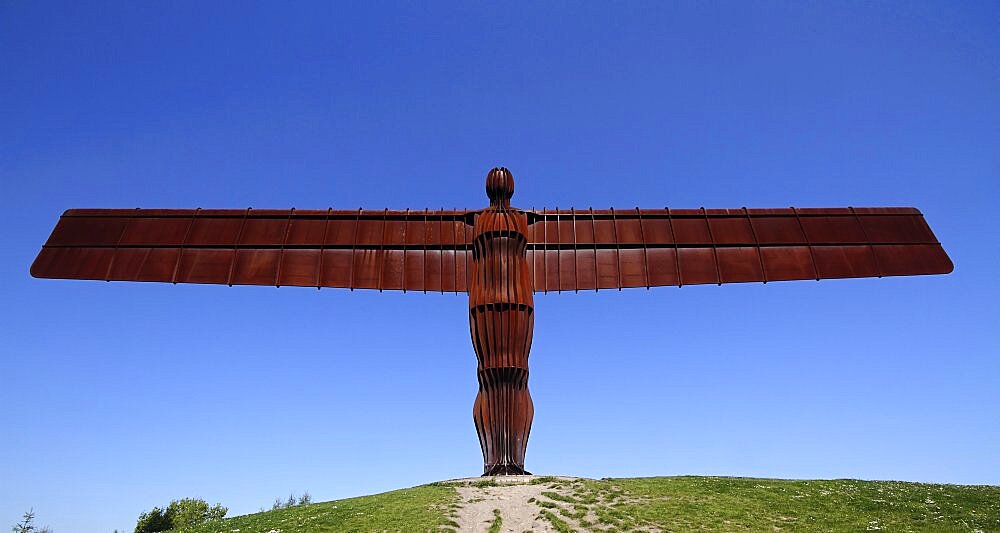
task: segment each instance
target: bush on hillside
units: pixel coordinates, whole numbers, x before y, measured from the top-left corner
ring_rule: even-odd
[[[177,528],[189,527],[209,521],[223,518],[229,510],[219,504],[210,507],[204,500],[191,498],[171,501],[165,510],[155,506],[151,511],[142,513],[137,522],[135,533],[154,533]]]
[[[305,491],[300,497],[296,497],[294,493],[290,493],[287,499],[283,501],[282,498],[276,498],[270,510],[286,509],[300,505],[307,505],[312,503],[312,498],[308,491]]]
[[[172,522],[164,510],[158,507],[154,507],[151,511],[144,512],[139,516],[135,530],[135,533],[152,533],[164,531],[171,529]]]

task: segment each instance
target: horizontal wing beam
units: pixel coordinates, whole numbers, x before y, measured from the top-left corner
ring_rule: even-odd
[[[729,209],[662,209],[529,211],[529,262],[536,291],[552,291],[699,284],[935,274],[951,273],[952,263],[916,208],[841,208]]]
[[[71,209],[64,213],[30,270],[34,277],[186,283],[208,283],[238,285],[275,285],[465,292],[471,259],[472,211],[313,210],[259,210]]]

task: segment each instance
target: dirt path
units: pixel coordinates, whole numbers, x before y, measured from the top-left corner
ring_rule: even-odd
[[[543,476],[502,476],[486,478],[471,478],[444,482],[455,487],[460,499],[451,511],[452,526],[463,532],[514,532],[588,531],[599,532],[615,530],[658,532],[659,528],[636,522],[632,517],[625,517],[608,508],[632,501],[628,493],[615,486],[596,489],[580,478]]]
[[[492,482],[497,486],[489,486],[480,479],[470,480],[465,484],[456,488],[460,498],[460,506],[456,520],[461,531],[488,531],[491,525],[496,519],[495,511],[499,511],[499,515],[502,522],[500,531],[521,533],[529,530],[538,532],[555,530],[548,521],[538,518],[541,509],[536,502],[546,487],[540,484],[530,484],[531,476],[511,476],[506,479]]]

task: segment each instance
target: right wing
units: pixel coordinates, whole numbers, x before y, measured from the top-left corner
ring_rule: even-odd
[[[918,210],[913,208],[637,209],[528,211],[528,255],[535,292],[656,286],[815,279],[943,274],[951,272],[954,266]]]

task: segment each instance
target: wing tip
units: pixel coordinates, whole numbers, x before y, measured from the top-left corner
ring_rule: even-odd
[[[29,268],[29,273],[32,278],[41,279],[49,279],[49,278],[41,267],[39,263],[40,262],[41,254],[38,255]]]
[[[945,266],[939,274],[945,275],[950,274],[954,271],[954,264],[952,260],[948,254],[944,252],[942,247],[942,251],[944,255],[945,262]]]

